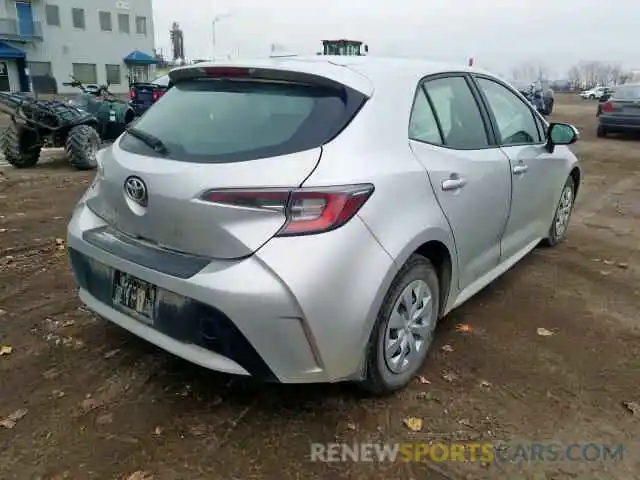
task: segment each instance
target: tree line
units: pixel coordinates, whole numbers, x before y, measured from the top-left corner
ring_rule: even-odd
[[[599,61],[580,61],[568,69],[564,79],[570,89],[579,89],[592,88],[597,86],[620,85],[634,80],[634,74],[629,70],[624,68],[618,64]],[[552,73],[548,67],[543,64],[531,62],[527,62],[511,68],[512,81],[524,81],[551,80]]]

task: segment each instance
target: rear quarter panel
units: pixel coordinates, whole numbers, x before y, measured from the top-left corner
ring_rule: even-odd
[[[323,186],[344,184],[371,183],[376,187],[374,193],[358,214],[371,233],[393,261],[382,277],[365,279],[376,285],[371,294],[371,302],[362,326],[362,340],[366,339],[369,335],[387,290],[398,271],[414,251],[427,241],[436,240],[444,244],[450,252],[452,263],[451,285],[457,285],[456,265],[457,259],[452,235],[445,217],[436,200],[427,173],[411,152],[408,137],[408,121],[413,99],[413,90],[403,99],[391,94],[384,95],[376,85],[376,93],[342,134],[324,147],[322,157],[317,168],[307,180],[304,186]],[[449,298],[455,297],[454,292],[450,292]]]

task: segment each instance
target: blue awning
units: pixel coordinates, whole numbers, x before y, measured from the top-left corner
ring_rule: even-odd
[[[160,62],[154,58],[150,55],[140,51],[136,50],[132,52],[124,58],[124,63],[128,64],[141,65],[150,65],[157,64]]]
[[[0,59],[22,59],[26,57],[25,52],[21,50],[3,42],[0,42]]]

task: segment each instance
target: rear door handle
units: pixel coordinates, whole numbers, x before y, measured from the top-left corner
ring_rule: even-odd
[[[524,164],[519,164],[513,167],[513,173],[516,175],[520,175],[526,173],[528,170],[528,166]]]
[[[452,178],[443,180],[441,186],[443,191],[448,191],[457,190],[463,188],[467,183],[466,179],[457,177],[459,178]]]

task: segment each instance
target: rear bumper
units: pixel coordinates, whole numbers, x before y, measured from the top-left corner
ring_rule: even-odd
[[[222,372],[239,375],[250,375],[249,371],[238,363],[210,349],[194,343],[179,340],[167,333],[164,333],[157,328],[153,328],[109,306],[107,302],[102,301],[95,297],[86,289],[81,287],[79,291],[79,296],[82,302],[92,310],[103,317],[108,319],[136,335],[173,354],[203,367]],[[270,371],[265,371],[263,379],[271,381],[274,377]],[[253,371],[256,376],[261,365],[259,363],[254,365]]]
[[[326,235],[273,239],[252,257],[236,261],[209,261],[197,265],[199,258],[176,259],[175,254],[140,244],[134,247],[120,244],[96,241],[95,234],[105,230],[104,222],[83,205],[76,209],[68,228],[68,243],[71,265],[80,290],[80,298],[91,310],[152,343],[184,359],[213,370],[242,375],[250,375],[260,380],[293,383],[335,381],[359,377],[366,340],[377,309],[370,308],[375,304],[383,278],[392,266],[392,261],[357,217],[340,229]],[[144,323],[115,308],[112,301],[113,274],[115,270],[126,272],[157,286],[159,299],[153,324]]]
[[[601,113],[599,117],[599,125],[610,130],[621,131],[636,131],[640,130],[640,116],[634,116],[612,115]]]

